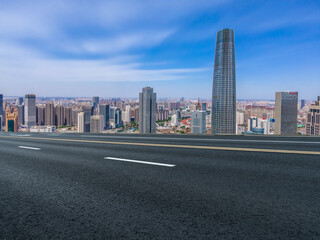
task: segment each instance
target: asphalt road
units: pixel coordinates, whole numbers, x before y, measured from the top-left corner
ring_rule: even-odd
[[[14,134],[0,133],[0,239],[7,239],[320,239],[320,137],[272,137],[226,136],[132,135],[39,134]]]

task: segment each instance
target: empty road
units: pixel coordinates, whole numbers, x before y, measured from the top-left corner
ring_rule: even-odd
[[[5,133],[1,132],[0,137],[0,239],[320,239],[320,137],[237,136],[177,135],[119,135]]]

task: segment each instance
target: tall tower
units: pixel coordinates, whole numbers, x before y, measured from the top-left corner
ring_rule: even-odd
[[[212,134],[236,134],[236,83],[235,60],[235,52],[234,31],[231,29],[224,29],[217,32],[214,65],[213,87],[212,96]]]
[[[156,131],[156,93],[153,93],[153,88],[149,87],[146,87],[142,89],[142,93],[139,94],[139,132],[142,133],[155,133]]]
[[[276,92],[275,101],[275,134],[288,135],[293,135],[297,134],[297,129],[298,97],[298,92]]]
[[[28,94],[26,95],[25,96],[25,125],[29,128],[36,125],[36,96],[33,94]]]

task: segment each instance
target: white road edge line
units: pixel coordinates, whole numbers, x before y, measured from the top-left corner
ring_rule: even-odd
[[[177,165],[170,164],[158,163],[154,162],[142,161],[137,160],[125,159],[120,158],[108,157],[104,157],[104,159],[111,160],[122,161],[129,162],[138,163],[145,164],[154,165],[161,166],[170,167],[174,167]]]
[[[37,148],[24,146],[18,146],[18,148],[26,149],[33,150],[37,150],[37,151],[41,150],[41,148]]]

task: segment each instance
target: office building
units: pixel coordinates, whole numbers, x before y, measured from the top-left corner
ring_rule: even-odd
[[[155,133],[156,131],[156,93],[153,92],[153,88],[149,87],[146,87],[142,89],[142,93],[139,94],[139,132],[142,133]]]
[[[85,127],[84,128],[84,132],[90,132],[90,119],[93,114],[93,107],[89,106],[83,106],[82,108],[82,112],[84,112],[84,123]]]
[[[27,128],[29,128],[36,125],[36,117],[37,119],[36,112],[36,96],[33,94],[28,94],[26,95],[25,96],[25,124]]]
[[[0,94],[0,118],[1,116],[0,123],[0,131],[2,131],[3,122],[4,116],[5,115],[3,111],[3,94]]]
[[[305,99],[303,99],[301,100],[300,109],[303,109],[305,105]]]
[[[193,111],[191,115],[191,133],[199,134],[203,134],[206,133],[206,111],[198,110],[200,111]]]
[[[19,109],[15,108],[12,110],[9,108],[7,108],[6,112],[5,116],[6,114],[6,132],[18,132],[18,110]]]
[[[3,94],[0,94],[0,115],[4,116],[2,115],[4,115],[3,108]]]
[[[130,105],[126,105],[125,110],[122,115],[123,117],[123,124],[126,125],[130,124],[131,122],[131,107]]]
[[[19,97],[18,100],[18,105],[22,105],[23,103],[23,97]]]
[[[94,109],[96,109],[98,107],[99,103],[99,98],[100,97],[96,96],[92,98],[92,104]]]
[[[24,125],[24,107],[23,105],[19,105],[17,106],[18,112],[18,126],[20,126]]]
[[[90,133],[100,133],[104,128],[104,120],[102,115],[93,115],[95,116],[91,116],[90,121]]]
[[[45,106],[45,125],[50,126],[54,126],[55,124],[55,113],[54,106],[53,102],[47,102]],[[39,125],[41,125],[40,123]]]
[[[275,134],[282,135],[293,135],[297,134],[297,120],[298,98],[298,92],[276,92],[275,101]]]
[[[38,124],[39,126],[43,126],[46,125],[46,107],[39,107],[38,110]]]
[[[116,127],[121,126],[123,125],[122,116],[122,111],[120,109],[116,109],[115,112],[115,117],[114,122]]]
[[[201,110],[206,111],[207,108],[206,103],[202,103],[201,106],[202,104]]]
[[[55,123],[57,124],[54,124],[58,127],[64,126],[65,124],[64,108],[62,105],[57,105],[55,108]]]
[[[109,105],[105,104],[100,104],[99,107],[99,115],[103,116],[104,125],[104,129],[108,129],[109,127],[109,123],[110,109]]]
[[[212,122],[211,120],[213,134],[236,134],[236,83],[235,60],[235,55],[234,32],[232,29],[223,29],[217,33],[215,54],[214,65],[213,88],[212,95]]]
[[[80,133],[84,133],[85,131],[85,114],[84,112],[80,112],[77,114],[78,120],[77,119],[78,125],[78,132]]]
[[[315,135],[319,136],[320,134],[320,96],[318,96],[317,101],[313,104],[309,106],[309,111],[307,115],[306,130],[306,135]]]
[[[269,123],[268,119],[260,119],[259,124],[260,128],[264,129],[263,130],[263,134],[270,134],[270,121]]]
[[[248,122],[248,131],[253,132],[253,129],[258,127],[258,118],[255,116],[251,116]]]

